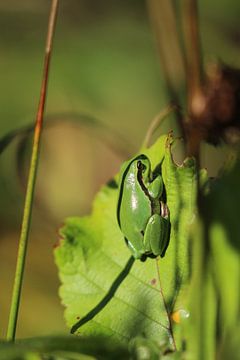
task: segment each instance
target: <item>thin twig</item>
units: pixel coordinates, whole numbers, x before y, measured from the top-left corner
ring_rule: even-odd
[[[36,119],[32,151],[26,194],[24,208],[21,231],[20,235],[18,253],[12,298],[7,333],[7,340],[11,341],[15,340],[16,329],[23,278],[25,263],[29,231],[30,227],[35,184],[36,181],[37,167],[39,157],[41,133],[42,133],[43,117],[46,99],[47,87],[52,44],[53,36],[56,22],[56,18],[58,6],[58,0],[52,0],[48,26],[48,30],[46,43],[42,85],[41,86],[40,99]]]
[[[145,146],[146,148],[148,147],[152,136],[157,129],[161,124],[164,119],[172,112],[175,110],[176,110],[177,112],[178,108],[176,105],[172,104],[170,104],[159,113],[155,116],[151,122],[146,134],[145,138],[142,145],[143,149]]]

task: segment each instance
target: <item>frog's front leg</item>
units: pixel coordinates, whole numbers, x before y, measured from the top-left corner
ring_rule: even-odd
[[[168,219],[164,218],[157,214],[153,214],[150,218],[146,227],[146,229],[144,235],[144,248],[147,253],[152,253],[157,256],[160,255],[161,257],[164,256],[169,240],[170,223]]]
[[[146,186],[147,189],[150,196],[154,199],[160,198],[162,194],[163,190],[163,183],[162,176],[160,175],[158,175],[153,181],[148,183]]]

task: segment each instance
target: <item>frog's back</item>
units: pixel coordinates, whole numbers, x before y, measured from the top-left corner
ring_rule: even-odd
[[[119,199],[118,210],[118,221],[121,229],[127,238],[135,233],[135,232],[139,234],[144,231],[150,215],[151,213],[151,204],[149,199],[141,187],[138,180],[137,173],[137,166],[136,161],[132,161],[126,169],[122,176],[121,186]]]

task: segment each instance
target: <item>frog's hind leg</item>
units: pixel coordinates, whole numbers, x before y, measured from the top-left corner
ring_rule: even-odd
[[[150,238],[149,234],[151,234],[151,228],[150,230],[151,224],[149,228],[148,222],[144,235],[143,233],[143,245],[145,253],[150,254],[152,252],[151,247]]]
[[[158,214],[153,214],[150,218],[145,231],[144,238],[144,243],[145,251],[148,252],[152,253],[156,256],[161,255],[159,256],[164,256],[169,240],[169,220],[165,219]]]

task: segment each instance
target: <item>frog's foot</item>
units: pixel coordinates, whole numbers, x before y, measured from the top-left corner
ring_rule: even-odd
[[[169,217],[169,210],[166,204],[161,201],[160,200],[160,204],[161,216],[162,217],[166,219],[170,218]]]
[[[143,251],[138,250],[133,246],[129,240],[125,238],[125,240],[134,258],[137,259],[143,260],[143,262],[146,258],[145,253],[144,255]],[[144,260],[143,259],[143,257],[145,257]]]

